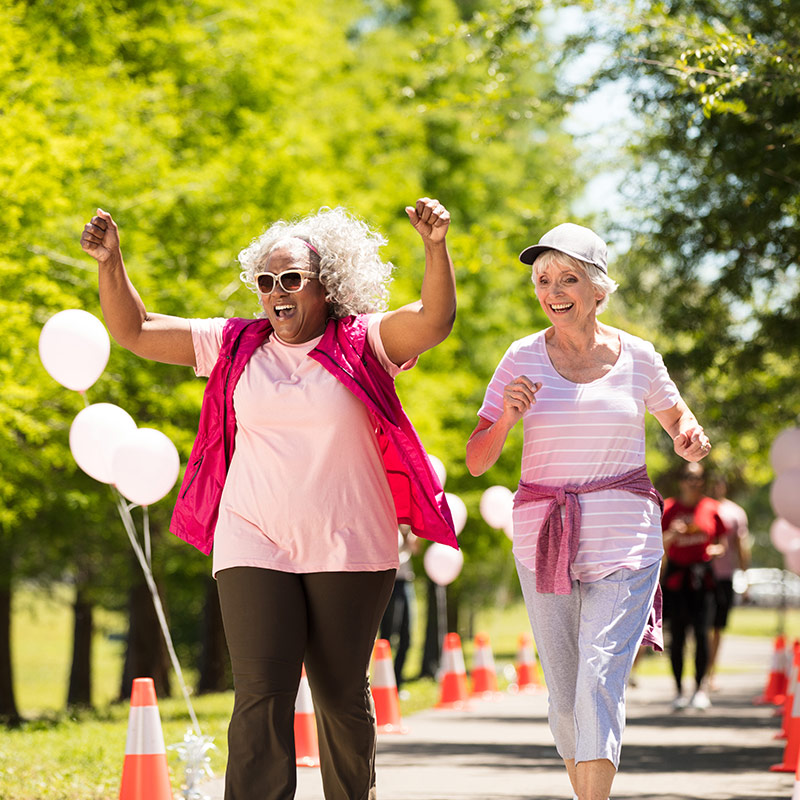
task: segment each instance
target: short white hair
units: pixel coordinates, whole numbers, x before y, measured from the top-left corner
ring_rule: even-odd
[[[532,268],[532,280],[554,262],[573,269],[579,269],[583,270],[595,288],[603,293],[603,297],[597,301],[596,314],[602,313],[607,307],[610,296],[618,289],[618,284],[605,273],[593,264],[573,257],[559,251],[551,249],[544,252],[535,259]]]
[[[253,292],[258,293],[254,275],[264,270],[269,254],[277,243],[289,237],[299,238],[311,244],[320,256],[309,250],[314,267],[319,269],[319,280],[326,293],[326,299],[332,306],[332,316],[338,318],[356,314],[383,311],[388,307],[389,289],[394,268],[391,262],[382,262],[378,250],[387,243],[386,238],[344,208],[323,207],[316,213],[291,221],[278,220],[239,253],[238,260],[242,268],[240,278]]]

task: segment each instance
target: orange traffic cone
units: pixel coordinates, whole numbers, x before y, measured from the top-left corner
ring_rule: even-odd
[[[516,690],[528,692],[537,691],[543,688],[543,683],[540,677],[532,638],[530,634],[524,633],[519,636],[516,670],[517,674]]]
[[[472,688],[471,692],[473,696],[480,695],[487,699],[496,695],[498,691],[496,669],[488,635],[484,633],[477,633],[474,640],[473,663],[471,674]]]
[[[460,637],[457,633],[448,633],[445,637],[443,646],[442,661],[441,694],[436,708],[451,708],[466,709],[468,696],[467,691],[466,673]]]
[[[786,739],[787,735],[788,725],[794,701],[794,697],[797,692],[798,674],[798,655],[800,652],[800,644],[795,642],[792,649],[787,687],[782,709],[776,709],[776,715],[781,716],[781,730],[773,736],[774,739]]]
[[[375,644],[373,655],[372,676],[372,693],[374,701],[377,727],[379,732],[405,734],[409,730],[403,726],[400,712],[399,699],[389,641],[384,639],[378,639]]]
[[[769,676],[763,694],[753,700],[753,704],[770,704],[781,705],[785,699],[788,685],[786,648],[785,637],[781,634],[776,637]]]
[[[167,763],[165,746],[153,679],[147,677],[133,679],[127,737],[119,800],[172,800],[173,796]]]
[[[796,772],[798,765],[798,755],[800,755],[800,691],[796,685],[794,693],[791,699],[791,706],[788,718],[785,722],[783,731],[787,740],[783,756],[782,762],[771,766],[769,770],[780,772]],[[796,648],[794,657],[795,675],[800,664],[800,648]]]
[[[316,767],[320,765],[318,741],[315,718],[311,693],[304,665],[303,667],[295,705],[294,729],[296,756],[296,766],[301,767]]]

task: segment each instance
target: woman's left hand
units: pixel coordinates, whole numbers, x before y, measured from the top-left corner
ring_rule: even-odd
[[[450,222],[450,215],[446,208],[437,200],[425,197],[418,200],[415,207],[408,206],[405,210],[412,224],[422,238],[425,243],[439,243],[444,241]]]
[[[674,450],[676,454],[688,461],[695,462],[702,460],[711,451],[711,444],[702,427],[696,426],[688,429],[678,434],[674,439]]]

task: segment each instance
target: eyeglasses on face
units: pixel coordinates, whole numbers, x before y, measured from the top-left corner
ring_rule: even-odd
[[[318,273],[300,269],[289,269],[279,273],[263,272],[255,275],[255,282],[260,293],[266,295],[272,294],[278,284],[286,293],[295,293],[301,291],[307,284],[311,280],[319,278]]]

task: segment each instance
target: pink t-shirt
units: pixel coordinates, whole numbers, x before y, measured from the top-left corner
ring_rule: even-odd
[[[252,566],[296,573],[335,571],[380,571],[398,567],[397,519],[374,427],[364,404],[308,354],[322,337],[299,345],[287,344],[274,335],[252,355],[234,391],[234,401],[237,423],[235,450],[222,494],[213,550],[213,574],[235,566]],[[190,320],[199,377],[209,375],[219,354],[225,319]],[[373,314],[368,321],[367,341],[384,367],[393,377],[401,371],[386,355],[379,333],[381,314]]]
[[[478,415],[494,423],[503,410],[503,387],[522,374],[543,384],[532,407],[523,417],[522,481],[550,485],[577,484],[622,474],[645,464],[644,411],[657,412],[671,408],[681,398],[660,357],[650,343],[619,330],[621,351],[615,366],[600,379],[579,385],[562,377],[552,365],[545,344],[544,330],[514,342],[499,364],[488,387]],[[621,568],[640,569],[659,561],[663,552],[659,505],[646,498],[621,490],[604,490],[580,495],[582,518],[578,553],[572,565],[572,578],[591,583]],[[529,569],[534,571],[538,532],[550,501],[538,501],[521,505],[514,510],[513,555]]]

